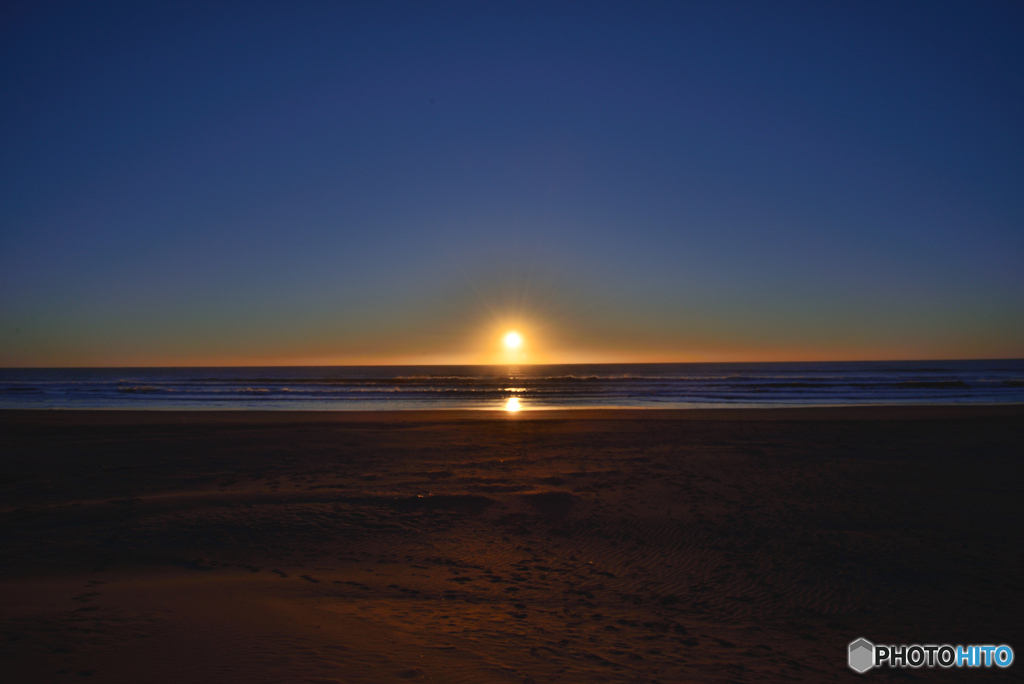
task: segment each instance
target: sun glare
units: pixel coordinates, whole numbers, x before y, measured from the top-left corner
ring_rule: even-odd
[[[517,397],[510,397],[507,401],[504,407],[506,411],[515,412],[521,410],[521,406],[520,401]]]
[[[504,344],[507,349],[512,350],[518,349],[522,344],[522,337],[518,332],[510,331],[504,337]]]

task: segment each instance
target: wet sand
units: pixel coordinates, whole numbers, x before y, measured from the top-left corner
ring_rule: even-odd
[[[285,412],[0,411],[0,680],[8,682],[340,682],[843,681],[858,677],[846,667],[846,644],[860,636],[878,643],[1008,644],[1024,655],[1024,406],[827,408],[786,410],[313,413]],[[1023,662],[1007,669],[875,670],[864,677],[923,681],[1010,680],[1019,677]]]

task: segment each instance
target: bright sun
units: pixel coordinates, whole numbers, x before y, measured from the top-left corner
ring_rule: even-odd
[[[504,344],[507,349],[512,350],[518,349],[522,344],[522,338],[520,334],[514,331],[510,331],[504,337]]]

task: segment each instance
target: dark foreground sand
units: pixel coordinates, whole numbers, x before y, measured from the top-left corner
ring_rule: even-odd
[[[1020,678],[1024,663],[1024,407],[1001,407],[698,411],[594,411],[505,414],[438,412],[374,413],[0,412],[0,680],[7,682],[326,682],[855,681],[846,665],[846,644],[861,635],[877,643],[1011,644],[1021,660],[1007,670],[874,670],[866,679],[932,681]]]

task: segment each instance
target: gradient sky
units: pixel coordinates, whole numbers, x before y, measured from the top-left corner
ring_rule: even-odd
[[[523,360],[542,362],[1024,357],[1024,4],[1017,2],[391,3],[80,3],[5,3],[0,19],[0,366],[499,362],[499,334],[514,326],[527,337]]]

